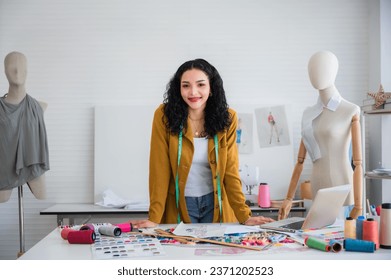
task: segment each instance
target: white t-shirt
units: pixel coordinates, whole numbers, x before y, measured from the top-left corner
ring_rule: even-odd
[[[185,196],[190,197],[199,197],[213,192],[213,185],[212,174],[209,163],[208,158],[208,138],[194,138],[194,152],[193,159],[189,174],[187,180],[185,191]]]

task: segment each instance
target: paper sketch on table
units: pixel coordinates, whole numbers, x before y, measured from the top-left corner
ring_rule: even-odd
[[[285,146],[290,144],[289,129],[285,110],[285,106],[281,106],[267,107],[255,109],[256,122],[260,147],[262,148],[280,146]]]
[[[235,225],[235,224],[233,225],[227,225],[225,230],[225,234],[233,234],[242,233],[261,232],[266,230],[262,229],[258,226],[254,226],[240,225],[241,224]]]
[[[236,142],[238,146],[239,153],[246,154],[252,153],[253,151],[253,116],[252,114],[248,114],[238,113],[238,117],[237,136],[237,140]]]
[[[224,236],[225,231],[226,227],[219,224],[186,224],[182,222],[178,224],[173,232],[175,235],[182,236],[189,236],[198,238],[219,237]]]
[[[107,188],[102,194],[102,200],[98,202],[94,203],[97,205],[110,208],[123,208],[129,210],[148,210],[149,206],[148,204],[140,201],[136,201],[126,200],[120,197],[111,190]]]

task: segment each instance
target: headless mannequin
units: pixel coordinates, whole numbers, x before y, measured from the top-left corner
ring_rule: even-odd
[[[5,73],[7,78],[9,82],[9,89],[4,101],[11,104],[18,104],[25,98],[26,94],[26,90],[25,85],[27,74],[27,60],[24,54],[17,52],[11,52],[6,56],[4,61]],[[44,174],[31,180],[27,182],[28,185],[31,191],[37,199],[46,199],[46,189],[45,174]],[[8,201],[12,193],[12,189],[7,190],[0,190],[0,203]],[[43,102],[39,102],[44,112],[47,107],[47,104]]]
[[[326,51],[322,51],[314,54],[311,58],[308,65],[309,77],[312,84],[315,89],[319,90],[319,98],[324,107],[322,111],[312,122],[313,134],[317,142],[320,153],[320,157],[313,161],[313,168],[311,178],[312,191],[314,195],[321,188],[331,187],[346,184],[352,184],[353,188],[346,201],[345,205],[355,204],[349,216],[356,219],[362,212],[362,166],[361,137],[359,117],[360,108],[356,105],[349,102],[341,98],[338,106],[333,110],[327,108],[331,99],[336,97],[340,98],[339,92],[334,84],[338,69],[338,61],[333,53]],[[278,219],[285,219],[290,212],[298,181],[303,168],[303,164],[306,156],[307,150],[304,139],[302,138],[299,149],[297,162],[292,175],[286,198],[283,203],[279,211]],[[354,170],[353,172],[348,156],[350,140],[352,144],[352,151]]]

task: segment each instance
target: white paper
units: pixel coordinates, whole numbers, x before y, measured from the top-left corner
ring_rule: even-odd
[[[145,203],[138,201],[125,200],[114,193],[112,190],[108,189],[109,190],[105,190],[102,194],[102,201],[95,203],[97,205],[110,208],[123,208],[129,210],[147,210],[149,206]]]
[[[226,234],[244,233],[255,232],[259,232],[264,231],[262,228],[261,230],[259,226],[255,226],[237,225],[228,225],[230,226],[226,226],[225,233]]]
[[[226,228],[227,227],[219,224],[184,224],[182,221],[175,229],[173,232],[175,235],[182,236],[189,236],[198,238],[219,237],[224,236]]]

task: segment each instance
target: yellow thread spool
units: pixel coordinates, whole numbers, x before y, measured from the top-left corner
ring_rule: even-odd
[[[356,239],[356,220],[351,217],[347,217],[344,224],[344,238],[347,239],[347,238]]]

